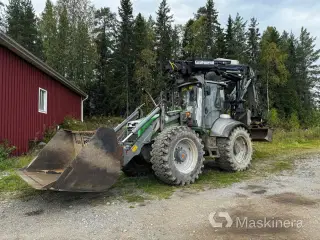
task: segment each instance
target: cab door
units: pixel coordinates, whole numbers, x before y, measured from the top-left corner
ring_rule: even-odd
[[[210,130],[213,124],[220,116],[222,108],[223,102],[223,98],[221,88],[219,85],[213,83],[207,82],[204,88],[205,94],[204,92],[205,97],[204,102],[204,127]]]

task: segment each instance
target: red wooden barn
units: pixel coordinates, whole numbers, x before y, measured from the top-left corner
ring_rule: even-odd
[[[83,120],[83,101],[87,98],[86,94],[55,71],[10,38],[4,34],[0,32],[0,141],[7,140],[17,148],[16,154],[27,152],[30,141],[41,138],[45,129],[51,126],[62,123],[66,116],[73,116],[74,118]]]

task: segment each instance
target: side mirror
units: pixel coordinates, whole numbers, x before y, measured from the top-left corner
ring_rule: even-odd
[[[205,86],[205,96],[207,96],[211,95],[211,90],[210,86]]]

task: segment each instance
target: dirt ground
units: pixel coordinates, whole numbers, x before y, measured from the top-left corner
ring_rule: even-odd
[[[1,200],[0,205],[0,239],[120,239],[170,239],[174,240],[183,239],[294,239],[319,239],[320,215],[320,154],[312,154],[296,161],[294,170],[284,172],[267,178],[251,180],[235,184],[228,188],[209,190],[202,192],[177,191],[170,199],[146,201],[142,203],[129,203],[122,201],[111,201],[107,198],[92,194],[78,195],[63,193],[50,193],[25,200]],[[217,216],[220,212],[227,212],[233,221],[232,227],[226,227],[227,221],[222,217]],[[215,228],[210,224],[209,215],[211,220],[222,224],[223,228]],[[258,225],[259,221],[263,221],[264,226]],[[246,218],[248,225],[244,225]]]

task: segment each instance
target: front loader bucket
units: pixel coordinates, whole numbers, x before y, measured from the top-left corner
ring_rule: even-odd
[[[272,140],[273,131],[269,128],[251,128],[250,131],[252,140],[255,141],[264,141],[271,142]]]
[[[116,133],[113,129],[104,128],[100,128],[95,132],[75,132],[63,130],[59,131],[32,162],[24,169],[18,170],[18,174],[30,185],[35,189],[64,191],[77,192],[101,192],[106,190],[116,182],[120,173],[122,154],[122,149],[118,144]]]

